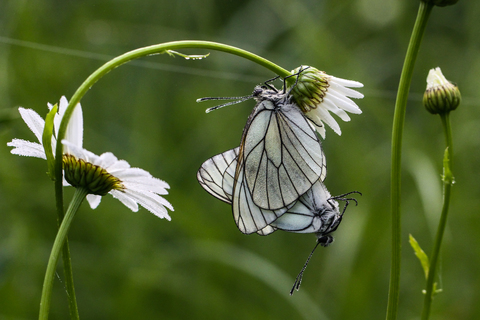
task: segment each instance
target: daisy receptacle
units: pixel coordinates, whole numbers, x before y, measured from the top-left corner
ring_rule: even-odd
[[[314,125],[318,133],[325,139],[325,128],[324,123],[333,129],[336,134],[341,135],[341,130],[339,125],[335,119],[330,113],[335,114],[344,121],[351,121],[347,112],[354,114],[361,114],[362,112],[358,105],[350,98],[360,99],[364,97],[363,94],[350,88],[359,88],[364,87],[362,83],[355,81],[338,78],[327,74],[313,67],[302,66],[292,70],[292,74],[298,74],[298,79],[291,92],[291,94],[299,108],[303,111],[305,115]]]

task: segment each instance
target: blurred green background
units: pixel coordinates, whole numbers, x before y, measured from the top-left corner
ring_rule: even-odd
[[[355,190],[362,191],[358,207],[349,207],[332,246],[318,249],[307,268],[301,290],[291,297],[287,294],[315,242],[315,236],[278,232],[267,237],[242,235],[235,226],[230,207],[207,194],[196,182],[196,171],[205,159],[238,145],[243,127],[254,105],[254,100],[208,114],[203,111],[214,103],[196,104],[195,99],[206,96],[233,96],[249,94],[254,86],[275,75],[244,59],[213,51],[206,60],[192,61],[162,55],[144,58],[116,69],[99,81],[82,100],[85,123],[84,147],[98,154],[108,151],[168,182],[172,190],[166,198],[175,206],[171,222],[158,219],[143,208],[136,214],[108,195],[95,211],[83,203],[69,235],[81,319],[382,319],[385,313],[390,265],[390,217],[389,184],[391,128],[395,94],[406,48],[418,7],[418,0],[323,0],[178,1],[38,0],[1,0],[0,5],[0,255],[0,257],[0,319],[34,319],[37,315],[44,270],[57,228],[53,184],[46,176],[46,162],[37,159],[12,156],[6,144],[14,138],[35,139],[17,113],[18,106],[33,109],[45,116],[47,102],[56,103],[63,94],[69,99],[86,77],[110,58],[138,47],[175,40],[194,39],[218,41],[252,51],[288,69],[308,64],[335,76],[364,82],[364,99],[357,101],[364,113],[341,125],[343,136],[338,136],[328,127],[324,146],[329,168],[326,184],[333,195]],[[480,141],[479,75],[480,71],[480,2],[460,1],[456,6],[433,9],[414,73],[407,113],[403,148],[403,239],[400,319],[418,319],[421,310],[424,273],[407,242],[411,232],[429,254],[441,206],[441,173],[444,139],[439,118],[426,113],[421,104],[428,69],[440,66],[448,79],[459,84],[464,103],[452,115],[456,181],[442,253],[439,282],[443,292],[434,299],[432,319],[480,319],[479,185]],[[68,319],[67,300],[59,267],[51,311],[51,319]],[[191,54],[208,53],[201,50],[183,50]],[[67,201],[73,190],[66,189]]]

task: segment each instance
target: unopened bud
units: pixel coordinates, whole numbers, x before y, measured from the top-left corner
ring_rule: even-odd
[[[447,113],[457,108],[461,100],[461,95],[457,86],[446,79],[442,73],[440,68],[439,67],[430,70],[427,78],[427,87],[423,99],[423,104],[428,111],[433,114],[440,114]]]

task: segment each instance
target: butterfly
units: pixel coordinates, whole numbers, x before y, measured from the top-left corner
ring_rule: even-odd
[[[245,184],[250,190],[253,202],[261,208],[271,210],[281,209],[290,205],[311,188],[314,183],[319,180],[325,167],[325,160],[320,141],[314,129],[303,113],[292,100],[288,93],[277,91],[274,87],[258,86],[254,89],[253,98],[258,102],[248,119],[242,135],[235,177],[234,199],[242,194]],[[241,206],[242,199],[238,198]]]
[[[326,171],[323,176],[304,194],[292,205],[287,207],[285,212],[272,211],[260,208],[253,203],[247,185],[245,195],[245,200],[249,205],[247,209],[247,213],[237,216],[234,209],[234,218],[239,229],[246,234],[255,232],[261,235],[267,235],[277,230],[299,233],[315,233],[317,237],[317,243],[308,258],[302,269],[296,278],[290,294],[299,289],[305,270],[314,252],[319,245],[326,247],[333,242],[332,233],[338,228],[344,213],[350,201],[358,202],[353,198],[345,198],[348,194],[360,192],[355,191],[338,196],[332,197],[323,183]],[[197,178],[202,187],[208,192],[217,198],[229,204],[233,203],[233,191],[235,180],[235,174],[240,148],[235,148],[213,157],[204,162],[197,173]],[[246,224],[254,224],[257,228],[252,232],[244,232]],[[340,213],[338,199],[346,202],[342,213]]]
[[[336,230],[341,221],[343,213],[340,215],[337,197],[332,197],[323,183],[324,175],[314,185],[294,203],[281,210],[270,210],[257,207],[253,201],[247,185],[244,186],[245,190],[244,199],[248,205],[241,210],[239,214],[234,211],[234,219],[241,232],[248,234],[256,232],[261,235],[267,235],[277,230],[299,233],[316,233],[318,238],[322,238],[323,244],[332,243],[329,234]],[[231,205],[235,204],[234,197],[235,175],[240,148],[238,147],[215,156],[204,162],[197,173],[197,179],[203,188],[213,196]],[[254,226],[253,230],[245,227],[245,226]]]
[[[325,160],[320,141],[313,126],[294,102],[290,93],[286,91],[286,77],[284,81],[284,90],[280,91],[268,83],[276,78],[266,81],[264,86],[256,86],[252,95],[238,98],[240,103],[252,97],[258,102],[249,117],[243,132],[234,175],[232,201],[234,216],[241,231],[248,234],[257,231],[276,219],[293,205],[297,199],[311,188],[316,181],[325,179]],[[207,112],[231,104],[226,104],[208,109]],[[196,101],[201,101],[226,98],[203,98]],[[249,215],[252,217],[244,219],[244,215]]]

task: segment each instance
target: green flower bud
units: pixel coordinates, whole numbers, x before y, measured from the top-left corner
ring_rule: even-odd
[[[457,108],[461,100],[461,95],[457,86],[446,79],[442,73],[440,68],[439,67],[430,70],[427,78],[427,87],[423,99],[423,104],[428,111],[433,114],[440,114],[447,113]]]
[[[324,72],[312,67],[301,66],[292,71],[292,74],[299,74],[297,84],[292,90],[291,94],[299,108],[305,113],[317,108],[317,106],[321,104],[327,92],[329,86],[329,76]]]
[[[427,3],[428,3],[441,7],[457,4],[458,0],[421,0],[423,1]]]
[[[65,180],[74,187],[82,187],[87,189],[89,194],[91,194],[103,196],[113,189],[120,190],[124,189],[122,181],[109,173],[101,167],[69,154],[65,154],[63,157],[63,163],[65,175]]]

